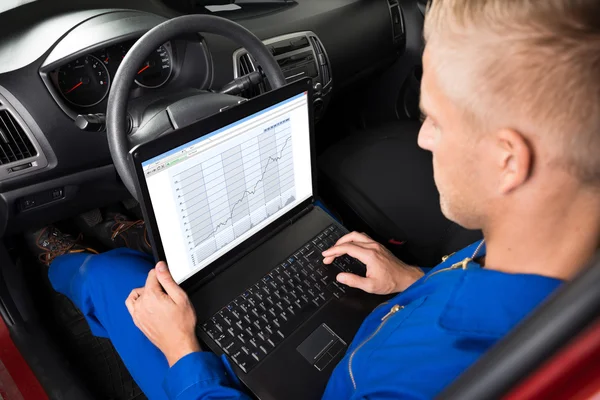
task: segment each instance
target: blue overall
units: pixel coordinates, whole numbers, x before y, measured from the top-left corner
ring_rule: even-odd
[[[452,265],[472,255],[478,242],[448,258],[405,291],[375,309],[365,320],[344,357],[334,370],[324,394],[323,399],[426,399],[434,397],[560,285],[561,281],[537,275],[509,274],[484,269],[474,262],[468,263],[466,269],[447,269]],[[208,352],[199,352],[186,355],[170,369],[164,356],[135,326],[125,306],[125,300],[133,288],[144,286],[149,269],[155,267],[151,257],[128,249],[118,249],[100,255],[70,254],[59,257],[50,265],[49,276],[55,289],[69,297],[82,311],[95,335],[110,338],[136,382],[150,399],[247,399],[227,359]]]

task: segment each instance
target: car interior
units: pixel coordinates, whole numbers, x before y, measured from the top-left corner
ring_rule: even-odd
[[[92,219],[103,209],[117,205],[137,220],[141,218],[139,205],[132,193],[132,176],[125,157],[130,146],[164,135],[194,121],[298,79],[310,77],[313,81],[319,192],[323,205],[348,228],[365,232],[382,243],[405,262],[424,267],[434,267],[441,258],[481,238],[481,231],[468,231],[443,217],[434,181],[430,154],[416,146],[420,123],[419,100],[425,0],[64,0],[28,0],[0,6],[0,285],[0,313],[9,328],[11,338],[50,398],[69,399],[145,399],[108,340],[92,336],[84,318],[67,299],[51,290],[46,270],[27,249],[24,235],[53,223],[65,232],[80,233],[79,221]],[[194,24],[172,26],[157,43],[138,41],[149,31],[168,20],[183,16],[221,16],[231,24],[213,24],[200,19],[202,31]],[[134,50],[142,68],[120,70],[121,61]],[[243,32],[247,30],[263,42],[259,45]],[[102,243],[93,243],[99,251],[106,250]]]

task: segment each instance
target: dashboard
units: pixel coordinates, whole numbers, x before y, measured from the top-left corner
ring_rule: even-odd
[[[135,41],[129,41],[121,44],[111,46],[78,58],[61,66],[50,73],[50,79],[63,98],[75,108],[81,110],[95,106],[102,102],[107,97],[113,80],[118,68]],[[148,58],[144,64],[140,66],[135,82],[140,88],[155,89],[164,86],[170,79],[174,68],[173,51],[171,42],[167,42],[154,51]]]
[[[8,138],[14,141],[0,141],[0,236],[17,232],[129,197],[113,168],[105,131],[83,131],[75,122],[79,115],[105,115],[111,87],[120,64],[136,41],[147,32],[166,20],[182,14],[159,0],[65,0],[58,3],[48,0],[40,0],[0,14],[0,139]],[[404,21],[401,3],[408,0],[297,0],[280,9],[243,14],[221,15],[235,20],[260,38],[271,51],[288,81],[308,76],[313,79],[317,95],[314,105],[317,117],[324,115],[336,93],[389,66],[397,59],[404,46]],[[200,33],[173,38],[153,51],[140,66],[129,96],[129,110],[144,110],[194,91],[217,90],[236,78],[258,69],[255,61],[239,45],[219,36]],[[260,94],[270,87],[267,83],[242,94],[249,98]],[[132,121],[132,133],[137,122]]]

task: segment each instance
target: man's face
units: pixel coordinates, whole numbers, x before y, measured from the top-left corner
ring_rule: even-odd
[[[491,189],[489,180],[491,176],[486,177],[486,172],[492,168],[485,156],[485,141],[481,132],[476,132],[461,110],[455,106],[443,89],[444,85],[434,64],[435,48],[428,46],[425,51],[423,61],[424,72],[421,89],[421,104],[426,117],[419,134],[418,142],[419,146],[433,153],[434,178],[440,194],[441,209],[446,217],[467,228],[481,229],[487,200]]]

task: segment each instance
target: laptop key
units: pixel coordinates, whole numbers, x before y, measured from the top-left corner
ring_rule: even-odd
[[[264,284],[266,285],[261,285],[261,288],[264,293],[268,296],[271,295],[272,291],[272,288],[268,285]]]
[[[243,330],[245,329],[244,324],[242,320],[236,322],[236,327],[237,325],[238,329]]]
[[[333,282],[333,283],[341,292],[346,293],[346,291],[350,289],[348,286],[343,284],[336,281]]]
[[[279,312],[282,312],[284,310],[283,303],[280,301],[279,301],[275,303],[276,311],[278,308]]]
[[[242,353],[238,356],[233,358],[234,362],[246,373],[248,373],[258,362],[255,358],[250,355],[247,355]]]
[[[241,311],[241,315],[242,315],[248,312],[248,308],[249,304],[245,300],[242,302],[238,303],[239,308]]]
[[[263,301],[264,297],[265,296],[263,292],[259,291],[258,291],[254,294],[254,298],[259,301]]]
[[[225,331],[224,324],[223,324],[219,322],[215,322],[214,325],[217,330],[221,333]]]
[[[325,290],[318,292],[318,296],[324,301],[326,301],[333,296],[333,295],[334,294],[329,291]]]
[[[230,339],[221,344],[222,347],[224,351],[228,354],[232,354],[240,350],[243,344],[236,338],[234,337]]]
[[[342,293],[339,289],[334,283],[330,283],[327,287],[328,291],[329,291],[335,296],[339,299],[342,295]]]
[[[232,326],[233,324],[233,322],[230,316],[229,315],[225,315],[224,314],[223,319],[227,325],[228,326]]]
[[[216,337],[212,339],[216,341],[215,342],[221,346],[221,342],[222,344],[229,336],[225,333],[221,333]]]
[[[244,329],[249,338],[252,339],[258,331],[258,330],[254,325],[250,325]]]
[[[285,306],[287,306],[291,305],[292,301],[291,296],[290,298],[289,294],[285,294],[287,295],[282,296],[282,300],[283,300]]]
[[[255,351],[251,353],[251,355],[257,362],[261,360],[262,359],[262,355],[257,351]]]
[[[202,328],[208,335],[210,337],[213,339],[218,336],[219,333],[213,323],[209,322],[204,324],[203,324]]]
[[[274,331],[272,326],[270,325],[266,325],[265,327],[265,331],[270,335],[274,334]]]

